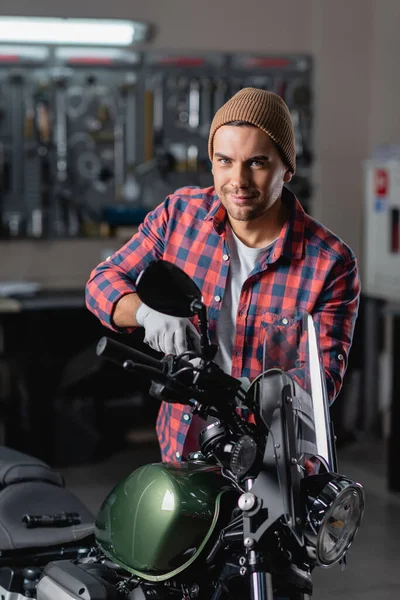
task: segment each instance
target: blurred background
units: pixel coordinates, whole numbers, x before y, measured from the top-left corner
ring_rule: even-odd
[[[358,256],[362,280],[360,313],[344,386],[332,409],[338,443],[341,470],[366,485],[368,514],[345,573],[335,570],[317,575],[317,598],[398,599],[400,591],[399,559],[400,453],[400,112],[398,108],[400,77],[398,68],[400,3],[396,0],[279,0],[164,1],[74,0],[64,3],[47,0],[1,0],[0,23],[0,443],[38,456],[66,474],[67,482],[95,511],[113,484],[140,464],[159,458],[154,429],[158,404],[148,396],[146,385],[95,357],[96,342],[108,331],[84,307],[84,286],[92,268],[131,237],[148,211],[181,185],[212,185],[207,149],[208,128],[214,112],[235,92],[250,85],[278,92],[289,105],[296,131],[298,169],[290,186],[307,211],[343,238]],[[109,20],[110,32],[99,39],[95,21],[75,30],[72,44],[65,29],[50,40],[51,28],[42,21],[12,23],[3,17],[61,17]],[[112,29],[112,19],[135,21],[134,31]],[[143,350],[140,332],[119,339]]]

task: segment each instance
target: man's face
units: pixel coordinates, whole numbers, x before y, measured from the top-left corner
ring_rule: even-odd
[[[212,168],[215,189],[230,218],[240,221],[249,221],[261,216],[269,210],[281,196],[283,184],[291,180],[292,174],[284,164],[272,139],[257,127],[247,126],[231,126],[227,125],[221,127],[216,131],[213,142],[213,153]]]

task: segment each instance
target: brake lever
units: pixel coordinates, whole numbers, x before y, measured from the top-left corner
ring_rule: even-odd
[[[132,372],[137,372],[146,375],[151,381],[151,385],[150,390],[159,390],[156,397],[158,398],[161,390],[167,390],[178,396],[177,402],[185,403],[192,395],[187,385],[172,377],[167,373],[156,368],[134,362],[128,359],[122,365],[125,370]],[[167,401],[171,402],[171,398]]]

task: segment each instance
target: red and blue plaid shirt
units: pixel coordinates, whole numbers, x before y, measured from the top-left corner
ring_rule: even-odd
[[[261,373],[262,348],[266,327],[277,318],[292,313],[295,308],[312,314],[318,326],[320,347],[323,355],[329,398],[332,403],[340,390],[346,367],[359,305],[360,284],[356,260],[350,248],[339,238],[304,212],[299,202],[289,190],[284,189],[282,199],[290,209],[290,217],[272,247],[267,250],[242,287],[238,306],[231,375],[252,379]],[[137,234],[111,257],[97,266],[92,272],[86,287],[86,305],[106,326],[118,332],[112,321],[114,307],[122,296],[135,291],[135,281],[140,272],[153,261],[161,258],[175,263],[191,277],[200,289],[208,312],[211,342],[216,342],[216,327],[224,295],[230,262],[225,233],[226,213],[213,187],[204,189],[189,186],[176,191],[146,217]],[[180,460],[191,417],[184,406],[162,402],[157,421],[157,432],[163,461]]]

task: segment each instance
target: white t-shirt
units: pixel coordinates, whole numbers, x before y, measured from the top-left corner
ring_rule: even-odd
[[[251,248],[242,243],[235,234],[228,223],[226,225],[226,238],[230,256],[230,267],[221,308],[217,325],[217,341],[219,348],[214,361],[227,373],[231,374],[233,348],[236,329],[236,320],[239,300],[242,287],[244,283],[254,269],[259,260],[269,247],[273,245],[275,240],[263,248]]]
[[[236,329],[236,319],[240,294],[243,284],[247,279],[261,257],[274,242],[263,248],[250,248],[243,244],[237,237],[227,222],[226,227],[226,236],[230,257],[230,266],[224,295],[217,325],[217,341],[219,348],[214,360],[226,373],[231,374],[233,348]],[[192,420],[185,443],[182,456],[186,459],[189,454],[198,448],[198,435],[209,423],[214,421],[214,417],[209,417],[206,422],[196,414]]]

